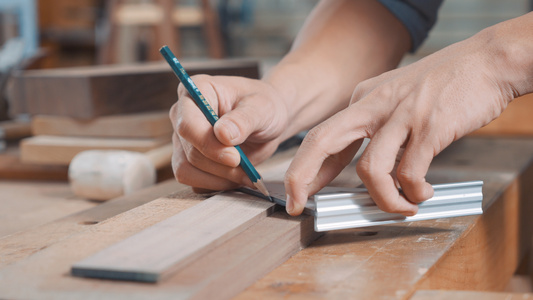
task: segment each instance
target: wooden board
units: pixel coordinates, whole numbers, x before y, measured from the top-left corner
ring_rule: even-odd
[[[193,207],[108,248],[73,265],[72,274],[76,276],[137,281],[156,282],[174,272],[181,269],[185,266],[267,216],[273,212],[274,204],[256,197],[239,193],[228,193],[214,196]]]
[[[59,218],[91,208],[97,205],[97,203],[74,197],[67,183],[63,182],[32,182],[30,188],[27,182],[13,181],[0,181],[0,224],[0,242],[2,237],[39,226],[55,220]]]
[[[10,105],[11,113],[15,115],[25,113],[33,115],[39,114],[67,116],[80,119],[90,119],[106,115],[131,113],[161,110],[168,110],[177,99],[176,90],[179,82],[167,64],[162,62],[158,63],[131,65],[115,65],[27,71],[15,74],[10,95]],[[258,63],[250,60],[218,60],[183,64],[189,74],[236,75],[254,78],[259,78]]]
[[[533,94],[527,94],[512,101],[501,115],[486,126],[479,129],[472,134],[475,135],[510,135],[533,136],[533,119],[531,116],[531,112],[533,112]]]
[[[21,141],[20,146],[21,161],[25,163],[56,165],[68,165],[75,155],[83,151],[96,149],[101,150],[124,150],[141,152],[145,152],[163,145],[170,141],[171,137],[154,139],[123,139],[101,138],[73,137],[47,136],[35,136]]]
[[[429,289],[448,288],[482,290],[501,290],[515,271],[519,262],[530,245],[533,222],[532,218],[533,178],[532,155],[533,139],[513,139],[467,138],[453,144],[436,158],[429,171],[428,180],[433,183],[475,180],[484,180],[484,203],[488,210],[481,216],[443,219],[329,232],[239,295],[236,299],[289,298],[376,299],[408,299],[418,288]]]
[[[181,197],[197,201],[204,198],[194,195],[190,188],[184,186],[178,183],[174,180],[169,180],[157,185],[123,196],[108,201],[92,208],[70,215],[63,217],[27,231],[21,231],[4,237],[0,239],[0,269],[5,266],[22,260],[72,235],[75,235],[88,229],[92,226],[102,222],[124,212],[143,205],[163,196],[169,195],[176,192],[180,193]],[[29,187],[26,183],[26,189],[31,190],[35,190],[33,182]],[[19,197],[14,200],[23,201]],[[65,189],[64,193],[68,193],[68,189]],[[161,218],[164,218],[165,214],[161,214]]]
[[[171,136],[173,130],[167,111],[122,115],[105,116],[89,120],[81,120],[67,117],[44,115],[38,115],[32,118],[31,129],[34,135],[78,136],[81,137],[106,137],[129,138],[156,138],[164,136]]]

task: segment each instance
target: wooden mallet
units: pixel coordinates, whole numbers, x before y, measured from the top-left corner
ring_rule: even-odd
[[[89,199],[96,200],[107,200],[139,190],[152,185],[156,182],[156,171],[157,169],[170,164],[172,153],[172,143],[152,150],[145,153],[117,150],[89,150],[81,152],[74,157],[69,166],[68,175],[72,191],[78,196]]]

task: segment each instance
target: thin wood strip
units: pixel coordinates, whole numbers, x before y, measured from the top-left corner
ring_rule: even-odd
[[[20,147],[21,161],[25,163],[56,165],[68,165],[75,156],[77,154],[83,151],[96,149],[101,150],[122,150],[144,152],[154,149],[165,144],[170,141],[171,136],[155,139],[122,139],[100,138],[74,137],[46,136],[37,136],[21,140]]]
[[[170,136],[173,130],[167,111],[158,112],[124,115],[105,116],[90,120],[80,120],[72,118],[60,116],[39,115],[32,118],[31,128],[34,135],[54,135],[63,136],[96,137],[138,138],[156,138],[167,135]]]
[[[72,274],[76,276],[155,282],[182,268],[188,264],[249,227],[273,212],[274,204],[249,195],[234,192],[214,196],[191,208],[151,227],[135,235],[73,265]]]

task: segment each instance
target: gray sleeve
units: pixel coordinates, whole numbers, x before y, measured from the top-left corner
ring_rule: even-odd
[[[444,0],[377,0],[381,3],[404,24],[411,36],[412,42],[410,53],[416,51],[428,35],[429,30],[432,28],[436,21],[438,9]]]

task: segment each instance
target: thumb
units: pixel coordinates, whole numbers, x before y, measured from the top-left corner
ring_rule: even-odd
[[[266,119],[266,115],[260,112],[265,109],[261,106],[261,101],[241,101],[234,109],[224,114],[214,125],[214,133],[218,140],[223,144],[227,146],[240,145],[252,134],[265,129]]]

